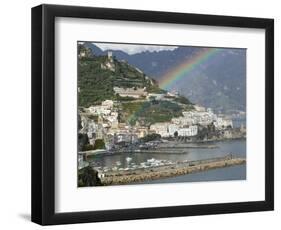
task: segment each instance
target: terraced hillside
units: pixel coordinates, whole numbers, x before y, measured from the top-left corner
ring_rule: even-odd
[[[147,93],[161,93],[165,92],[158,87],[155,81],[148,77],[143,73],[125,62],[118,61],[114,58],[112,58],[112,62],[109,62],[107,56],[94,56],[92,57],[85,57],[79,58],[78,69],[78,76],[79,98],[79,105],[83,107],[87,107],[91,105],[99,104],[103,101],[107,99],[115,100],[120,99],[114,92],[113,87],[130,88],[146,88]]]
[[[80,47],[83,51],[84,55],[79,55],[78,60],[78,104],[80,108],[88,107],[93,105],[97,105],[106,100],[113,100],[119,102],[118,108],[120,121],[134,125],[137,121],[142,124],[151,124],[157,122],[169,121],[173,117],[181,116],[183,110],[192,109],[193,107],[191,102],[186,98],[182,96],[178,96],[174,97],[168,96],[166,91],[158,87],[157,82],[138,69],[130,65],[124,61],[120,61],[111,56],[104,55],[100,56],[94,56],[86,47]],[[144,95],[133,97],[121,95],[116,92],[116,88],[124,90],[129,89],[132,91],[143,91]],[[163,95],[165,100],[156,100],[153,96],[149,97],[150,94]]]

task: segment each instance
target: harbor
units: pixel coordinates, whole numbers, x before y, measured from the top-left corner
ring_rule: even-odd
[[[157,180],[165,178],[173,177],[200,172],[221,168],[229,167],[237,165],[242,165],[246,163],[246,158],[235,158],[231,155],[226,155],[225,157],[215,158],[202,160],[192,161],[186,161],[178,162],[173,164],[158,166],[145,167],[141,169],[136,169],[117,171],[109,171],[105,173],[101,174],[101,181],[103,185],[111,185],[128,184],[152,180]]]
[[[202,174],[202,181],[213,181],[219,178],[228,180],[223,169],[232,168],[231,179],[236,180],[246,179],[246,144],[247,132],[244,81],[235,81],[228,79],[230,75],[241,76],[241,72],[234,73],[237,69],[232,65],[239,62],[232,62],[227,73],[225,64],[226,56],[231,60],[238,55],[245,58],[244,51],[218,49],[192,48],[197,49],[190,53],[190,48],[184,47],[177,47],[172,59],[177,56],[178,60],[177,64],[170,61],[161,66],[154,66],[159,75],[150,74],[151,68],[145,70],[137,64],[116,56],[114,49],[96,53],[93,49],[97,44],[82,42],[78,44],[78,171],[78,187],[118,184],[150,183],[152,181],[166,180],[172,183],[182,176]],[[209,63],[211,68],[206,69],[201,66],[192,74],[193,60],[201,65],[201,58],[197,59],[197,54],[206,54],[208,58],[220,51],[224,53],[219,66],[214,73],[213,63]],[[186,85],[187,81],[193,74],[200,75]],[[184,50],[191,57],[178,56]],[[212,173],[203,174],[218,169],[215,177],[211,177]],[[166,56],[162,56],[161,61],[165,60]],[[240,83],[233,88],[234,83]],[[169,71],[178,69],[182,71]],[[246,70],[241,65],[241,70]],[[187,78],[180,83],[182,78]]]
[[[192,181],[199,177],[201,181],[212,181],[217,179],[226,180],[229,178],[232,180],[241,180],[246,179],[246,140],[240,139],[236,140],[220,141],[208,143],[198,143],[180,144],[177,146],[182,148],[165,148],[162,145],[161,149],[151,149],[148,151],[143,150],[139,152],[124,152],[112,153],[109,155],[104,154],[94,155],[88,155],[86,159],[90,166],[97,171],[99,176],[105,185],[114,184],[122,184],[126,183],[130,184],[143,183],[158,183],[163,181],[168,183],[176,181],[186,177],[188,180]],[[215,172],[216,176],[212,178],[212,172]],[[195,148],[187,148],[192,145]],[[227,175],[229,171],[231,171],[231,175]],[[179,152],[179,150],[184,152]]]

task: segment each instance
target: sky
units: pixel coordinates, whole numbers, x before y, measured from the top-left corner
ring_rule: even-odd
[[[120,50],[127,53],[131,55],[132,54],[140,53],[146,51],[151,51],[149,52],[156,51],[169,50],[173,50],[177,48],[177,46],[165,46],[147,45],[141,45],[123,44],[105,43],[92,43],[97,46],[104,51],[109,49],[112,50]]]

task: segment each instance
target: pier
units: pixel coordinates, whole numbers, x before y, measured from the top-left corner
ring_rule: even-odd
[[[224,157],[208,159],[193,161],[185,161],[174,163],[176,164],[148,168],[142,169],[136,169],[124,171],[117,171],[119,172],[111,171],[107,172],[102,175],[101,181],[103,185],[113,185],[128,184],[132,183],[145,181],[165,178],[178,176],[188,174],[220,168],[228,167],[236,165],[241,165],[246,163],[246,158],[235,158],[230,154]]]

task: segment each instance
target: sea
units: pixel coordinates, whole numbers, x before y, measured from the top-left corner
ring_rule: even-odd
[[[116,167],[125,169],[132,168],[132,166],[139,165],[152,160],[158,160],[166,162],[189,161],[207,159],[226,156],[227,154],[231,154],[236,157],[241,157],[246,158],[246,139],[238,139],[236,140],[229,140],[192,144],[192,146],[196,145],[196,148],[187,148],[182,152],[176,151],[179,149],[169,149],[172,151],[161,153],[149,153],[145,152],[131,153],[130,152],[111,155],[98,155],[90,157],[88,160],[95,167],[105,169]],[[243,165],[233,166],[224,168],[216,169],[179,176],[162,179],[141,182],[140,184],[165,183],[184,182],[214,181],[233,180],[246,180],[246,164]],[[211,145],[217,148],[205,148]]]

